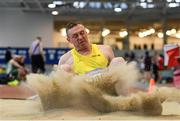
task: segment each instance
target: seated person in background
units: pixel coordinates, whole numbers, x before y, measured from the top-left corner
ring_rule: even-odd
[[[15,79],[24,80],[27,73],[27,70],[25,68],[23,62],[24,64],[24,60],[23,56],[15,55],[9,60],[8,64],[7,62],[7,67],[6,72],[7,74],[11,74],[9,75],[11,76]]]
[[[113,65],[117,63],[123,63],[126,61],[121,57],[114,58],[114,54],[110,46],[106,45],[101,45],[91,44],[89,40],[88,41],[87,33],[85,28],[82,24],[78,23],[69,23],[66,28],[67,39],[72,45],[73,43],[74,48],[62,56],[59,61],[58,68],[60,68],[68,72],[72,72],[76,74],[85,74],[94,70],[101,69],[103,69],[109,66],[109,65]]]
[[[5,55],[5,63],[8,63],[9,61],[12,57],[11,51],[11,47],[7,47]]]

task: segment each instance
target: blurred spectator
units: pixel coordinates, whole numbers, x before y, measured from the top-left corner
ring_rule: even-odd
[[[11,47],[7,47],[5,55],[5,63],[7,64],[12,57],[11,51]]]
[[[130,56],[128,52],[126,52],[125,51],[124,56],[125,61],[129,62],[130,60]]]
[[[131,52],[130,57],[129,63],[131,63],[135,65],[139,68],[138,61],[136,59],[135,53],[133,52]]]
[[[24,61],[24,60],[23,56],[15,55],[9,60],[9,63],[8,61],[7,66],[6,73],[13,77],[15,79],[24,80],[27,73],[27,71],[23,65]]]
[[[155,52],[153,57],[152,58],[152,73],[155,81],[157,82],[159,79],[159,75],[158,62],[159,54],[156,52]]]
[[[144,63],[145,67],[144,70],[146,71],[150,71],[151,69],[152,60],[151,62],[151,56],[150,56],[148,51],[146,51],[145,54]]]
[[[140,71],[143,72],[145,67],[144,62],[144,57],[141,55],[138,60],[139,62]]]
[[[43,49],[42,39],[41,37],[37,37],[36,40],[33,41],[30,47],[29,52],[29,53],[31,57],[31,61],[32,71],[33,73],[37,73],[38,71],[39,69],[41,73],[44,73],[45,71],[45,65],[44,60],[43,56],[44,58]]]
[[[151,60],[151,56],[150,56],[148,51],[145,52],[144,64],[145,66],[144,71],[144,75],[145,81],[149,81],[151,78],[151,67],[152,61]]]
[[[164,70],[165,69],[164,64],[164,56],[161,54],[160,53],[158,60],[158,69],[160,70]]]

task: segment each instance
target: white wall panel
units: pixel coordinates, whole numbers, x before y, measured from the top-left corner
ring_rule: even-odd
[[[45,47],[53,47],[53,43],[52,39],[53,33],[53,18],[52,16],[45,13],[29,13],[14,11],[16,12],[10,11],[0,11],[0,47],[12,46],[15,47],[29,47],[31,43],[35,38],[36,36],[40,36],[43,38],[44,42],[43,42]]]

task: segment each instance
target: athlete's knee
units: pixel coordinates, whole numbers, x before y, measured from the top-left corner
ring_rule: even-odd
[[[112,65],[122,64],[126,63],[125,59],[122,57],[116,57],[112,59],[110,63],[110,67]]]
[[[62,64],[64,65],[58,65],[57,69],[61,69],[67,72],[72,72],[72,67],[71,66],[67,64]]]

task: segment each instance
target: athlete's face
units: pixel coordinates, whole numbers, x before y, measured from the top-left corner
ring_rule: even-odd
[[[77,25],[73,27],[74,28],[69,29],[67,35],[68,33],[67,38],[67,40],[74,45],[74,47],[78,50],[80,50],[88,46],[89,46],[89,42],[87,37],[87,33],[84,26],[80,24]]]

